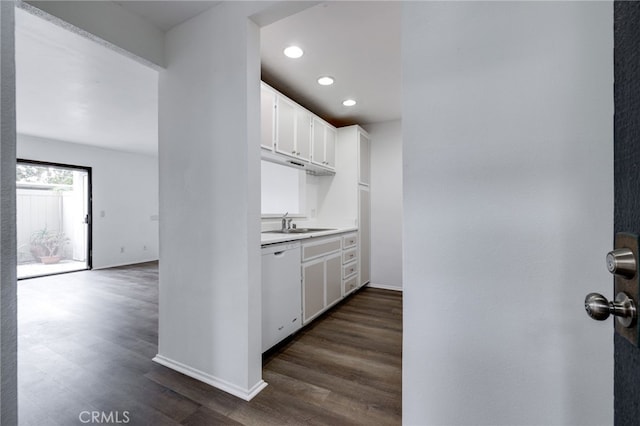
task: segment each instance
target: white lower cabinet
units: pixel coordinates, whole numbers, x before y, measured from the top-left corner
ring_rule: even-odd
[[[352,292],[358,288],[358,284],[357,275],[356,275],[351,278],[345,279],[344,282],[344,294],[345,296]]]
[[[296,331],[303,325],[307,324],[359,287],[358,235],[356,231],[319,238],[310,238],[299,243],[276,244],[262,247],[262,281],[263,285],[262,322],[262,348],[263,352],[272,347]],[[301,312],[302,321],[298,320]]]
[[[302,286],[303,306],[303,322],[305,324],[324,310],[325,303],[324,302],[325,263],[324,259],[321,259],[303,264],[302,269],[303,282]]]
[[[326,282],[326,308],[330,307],[342,299],[342,278],[341,274],[342,256],[340,252],[338,252],[326,258],[326,272],[327,274],[325,284]]]
[[[357,247],[358,240],[357,233],[351,233],[343,236],[342,241],[343,246],[342,257],[343,266],[342,267],[343,286],[342,284],[343,297],[347,295],[359,287],[358,276],[359,278],[358,269],[358,245]]]
[[[342,261],[341,238],[334,237],[311,242],[303,243],[302,256],[302,276],[303,324],[307,323],[323,312],[342,298]]]
[[[359,197],[359,229],[358,231],[360,247],[359,254],[360,261],[359,282],[358,287],[363,286],[370,282],[370,240],[371,236],[370,227],[371,220],[370,213],[370,192],[368,187],[359,185],[358,191]]]

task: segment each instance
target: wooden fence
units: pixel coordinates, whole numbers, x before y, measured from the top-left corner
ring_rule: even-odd
[[[70,239],[70,244],[65,245],[62,257],[85,261],[83,250],[77,250],[78,244],[85,248],[86,234],[80,235],[78,230],[83,228],[72,225],[81,220],[77,216],[83,213],[77,211],[78,197],[82,194],[77,194],[73,191],[64,191],[54,186],[47,188],[40,186],[22,186],[18,184],[16,195],[17,207],[17,232],[18,264],[35,261],[30,251],[30,237],[36,231],[44,229],[64,232]]]

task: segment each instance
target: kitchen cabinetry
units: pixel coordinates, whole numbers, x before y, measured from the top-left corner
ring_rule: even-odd
[[[295,120],[296,118],[295,141],[296,151],[299,158],[309,161],[310,159],[311,144],[312,114],[303,108],[298,107],[296,110]]]
[[[362,185],[370,185],[370,142],[368,136],[364,132],[360,131],[358,134],[359,143],[358,156],[358,183]]]
[[[302,275],[303,279],[302,283],[303,311],[303,323],[306,324],[324,310],[325,304],[324,297],[324,292],[326,269],[326,264],[325,259],[318,259],[318,260],[307,262],[302,266]]]
[[[336,159],[336,174],[330,179],[326,179],[319,183],[319,193],[323,194],[322,202],[319,206],[317,217],[318,221],[326,223],[337,223],[352,224],[358,226],[358,245],[357,258],[360,271],[358,275],[357,286],[362,286],[370,281],[370,189],[371,185],[370,160],[370,138],[367,132],[358,125],[339,128],[337,132]]]
[[[262,158],[266,160],[305,170],[309,173],[319,175],[331,175],[335,173],[335,159],[336,129],[332,126],[266,84],[261,83],[261,138]]]
[[[358,194],[359,201],[358,238],[360,242],[360,252],[359,256],[360,262],[360,269],[358,287],[360,287],[370,282],[370,197],[370,192],[369,187],[363,185],[359,185]]]
[[[275,151],[281,154],[309,162],[311,141],[311,114],[307,111],[282,95],[277,95],[276,100],[276,140],[274,146]]]
[[[302,243],[302,298],[303,324],[306,324],[341,299],[342,295],[342,250],[341,237],[330,237]]]
[[[261,84],[261,147],[269,150],[273,149],[275,138],[275,119],[276,97],[276,92],[268,86]]]
[[[327,309],[342,299],[342,276],[341,271],[342,261],[342,257],[341,253],[336,253],[325,258],[327,276],[326,277],[326,296],[325,309]]]
[[[336,161],[335,162],[336,152],[336,132],[335,128],[317,117],[313,117],[312,126],[312,144],[313,148],[311,160],[314,163],[320,166],[332,169],[335,169]]]
[[[343,296],[347,295],[359,287],[358,260],[357,251],[358,249],[357,244],[358,240],[357,233],[351,233],[344,236],[342,241],[343,247],[342,255],[343,269],[343,283],[342,288]]]
[[[262,346],[263,353],[296,331],[302,326],[308,324],[332,306],[359,287],[358,231],[348,231],[325,236],[307,238],[293,242],[267,244],[262,247]]]

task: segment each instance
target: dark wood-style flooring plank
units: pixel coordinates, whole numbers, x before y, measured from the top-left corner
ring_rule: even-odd
[[[402,293],[366,288],[348,298],[264,357],[263,378],[270,384],[249,403],[151,361],[157,352],[158,294],[158,266],[152,263],[24,280],[18,283],[19,335],[19,408],[20,424],[38,426],[83,424],[78,417],[82,411],[117,412],[121,417],[126,410],[130,425],[396,425],[401,424]]]

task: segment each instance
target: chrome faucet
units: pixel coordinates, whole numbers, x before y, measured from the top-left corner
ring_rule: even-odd
[[[288,212],[282,216],[281,223],[281,232],[285,232],[291,229],[292,225],[292,222],[293,218],[287,218]],[[294,229],[296,225],[294,223],[293,227]]]

